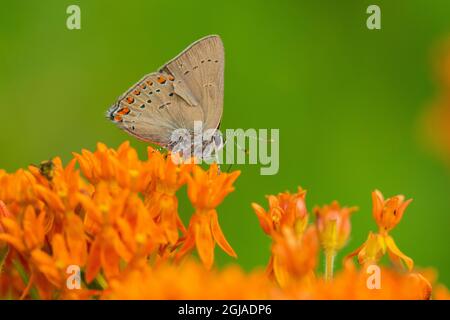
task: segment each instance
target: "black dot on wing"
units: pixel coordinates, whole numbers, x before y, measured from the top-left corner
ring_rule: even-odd
[[[220,61],[216,60],[213,62],[217,63]]]
[[[172,92],[173,93],[169,93],[169,96],[173,96],[174,93]]]
[[[184,72],[184,75],[187,75],[189,72],[189,70],[188,70]]]
[[[145,107],[145,104],[143,104],[139,107],[142,109],[146,108]],[[152,102],[149,100],[146,102],[150,103]],[[149,101],[150,101],[151,102],[149,102]]]
[[[211,59],[206,60],[209,62],[211,62]]]
[[[160,92],[160,89],[158,89],[154,90],[158,93]]]
[[[133,125],[131,128],[134,132],[135,128]]]

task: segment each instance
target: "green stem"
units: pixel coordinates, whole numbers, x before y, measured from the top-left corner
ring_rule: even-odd
[[[13,264],[17,271],[18,271],[19,275],[26,286],[27,284],[28,286],[29,279],[27,274],[21,263],[17,260],[13,260]],[[29,292],[30,297],[34,300],[39,300],[40,298],[38,293],[35,287],[33,286],[32,286]]]
[[[102,289],[106,289],[108,286],[108,284],[106,280],[103,276],[103,275],[99,273],[96,278],[97,283],[99,284]]]
[[[328,281],[332,280],[333,276],[334,261],[335,255],[335,251],[333,250],[326,250],[325,253],[325,280]]]

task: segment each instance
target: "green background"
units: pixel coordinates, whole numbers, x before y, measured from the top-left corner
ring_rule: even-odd
[[[420,266],[435,266],[440,272],[440,281],[450,285],[449,229],[450,213],[450,177],[443,164],[428,151],[421,138],[420,118],[429,102],[436,96],[438,89],[432,71],[432,49],[450,36],[450,4],[447,0],[419,1],[236,1],[91,1],[30,1],[2,0],[0,8],[0,167],[10,171],[59,155],[67,162],[72,152],[83,148],[94,149],[98,140],[115,147],[128,138],[144,158],[146,145],[121,132],[105,119],[104,112],[120,94],[144,75],[156,69],[196,39],[208,34],[220,34],[224,42],[226,54],[224,116],[221,128],[280,128],[280,170],[276,176],[260,176],[258,166],[235,166],[243,172],[236,184],[236,189],[219,208],[220,222],[228,239],[239,255],[239,263],[248,270],[266,264],[269,253],[269,239],[264,235],[250,206],[253,201],[266,205],[264,195],[295,189],[299,184],[308,190],[307,202],[308,208],[337,199],[344,205],[358,205],[361,210],[352,217],[353,229],[352,238],[337,260],[364,241],[369,230],[377,230],[371,216],[371,191],[377,187],[387,196],[402,193],[415,199],[393,233],[399,247]],[[366,9],[369,4],[380,4],[382,15],[382,30],[366,29]],[[74,3],[81,7],[81,30],[67,30],[66,25],[66,7]],[[233,260],[216,250],[220,265],[229,263]],[[182,210],[185,219],[191,211],[184,200]]]

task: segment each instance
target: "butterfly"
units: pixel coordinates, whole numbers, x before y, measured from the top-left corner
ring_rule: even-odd
[[[178,55],[156,71],[146,75],[123,94],[118,99],[107,111],[107,117],[121,129],[138,139],[159,145],[171,151],[178,151],[185,157],[196,156],[196,153],[211,154],[214,148],[222,146],[222,138],[218,133],[223,110],[224,74],[224,48],[221,38],[216,35],[209,35],[193,43]],[[199,148],[194,147],[194,123],[201,121],[203,132],[214,132],[203,139]],[[188,135],[173,134],[181,129]]]

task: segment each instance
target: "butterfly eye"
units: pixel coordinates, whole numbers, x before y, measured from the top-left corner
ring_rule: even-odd
[[[135,103],[133,102],[135,101],[133,97],[129,96],[130,97],[126,97],[128,98],[126,99],[129,104]]]

